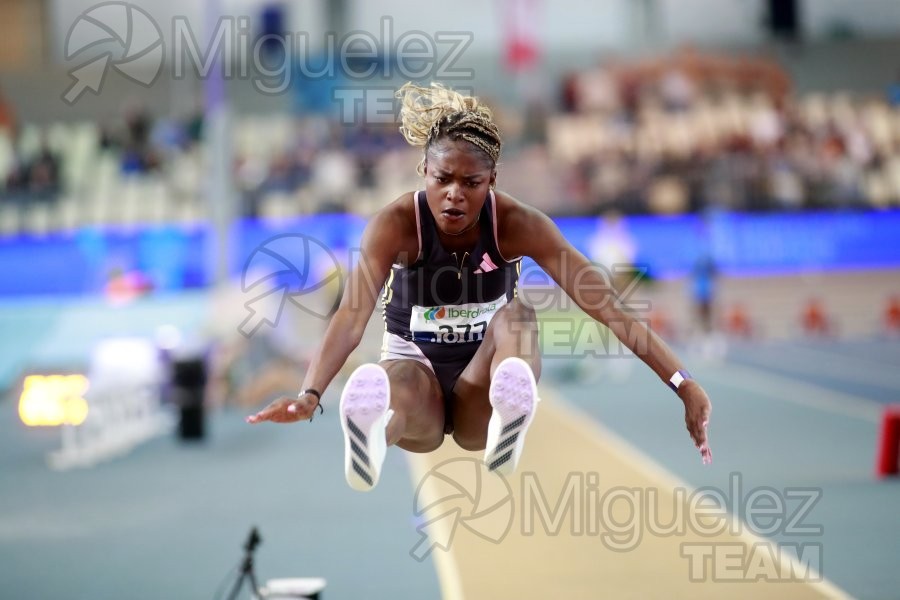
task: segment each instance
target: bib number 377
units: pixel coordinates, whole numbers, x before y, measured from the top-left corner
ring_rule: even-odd
[[[474,323],[454,326],[448,325],[442,325],[438,326],[439,332],[435,335],[440,339],[436,340],[441,343],[455,343],[479,341],[483,339],[488,323],[487,321],[479,321]]]

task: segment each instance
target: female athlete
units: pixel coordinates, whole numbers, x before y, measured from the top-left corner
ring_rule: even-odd
[[[313,418],[322,394],[359,343],[381,293],[385,329],[380,361],[362,365],[351,374],[340,397],[340,417],[345,440],[345,475],[352,488],[366,491],[377,484],[387,446],[396,445],[410,452],[433,452],[449,434],[463,450],[483,451],[486,467],[507,474],[516,468],[538,401],[536,384],[541,368],[535,312],[518,297],[517,286],[522,257],[530,257],[589,315],[606,326],[676,392],[684,405],[686,426],[705,463],[711,460],[706,431],[711,408],[707,395],[661,339],[618,305],[615,290],[599,271],[567,241],[548,216],[494,188],[502,137],[489,109],[477,100],[435,84],[426,88],[407,83],[397,92],[401,102],[401,132],[410,144],[424,148],[419,170],[424,179],[424,191],[405,194],[374,214],[363,234],[359,262],[352,270],[341,302],[307,371],[299,397],[278,399],[246,421],[287,423]]]

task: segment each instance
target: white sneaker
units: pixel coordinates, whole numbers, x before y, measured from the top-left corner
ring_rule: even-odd
[[[387,373],[379,364],[369,363],[360,366],[351,374],[342,392],[340,403],[340,416],[345,444],[345,476],[348,483],[353,489],[360,491],[369,491],[377,484],[386,452],[386,427],[393,413],[390,407],[390,385]]]
[[[510,474],[516,470],[524,445],[524,438],[534,416],[539,399],[535,380],[530,364],[517,357],[511,357],[503,360],[498,366],[490,383],[489,398],[493,411],[489,422],[484,461],[489,470],[504,474]]]

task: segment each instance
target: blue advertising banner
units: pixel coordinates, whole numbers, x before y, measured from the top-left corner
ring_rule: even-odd
[[[700,260],[712,260],[723,274],[741,276],[887,268],[900,268],[900,211],[824,213],[683,215],[671,217],[637,216],[606,220],[595,218],[562,218],[555,220],[567,238],[589,258],[602,264],[629,263],[645,266],[654,278],[684,277]],[[123,276],[135,278],[150,289],[167,291],[205,287],[211,280],[204,250],[208,234],[206,226],[185,227],[171,225],[163,227],[86,229],[71,233],[0,238],[0,296],[95,294]],[[304,252],[291,244],[290,233],[310,237],[333,252],[342,262],[358,244],[367,221],[357,216],[337,214],[300,217],[280,222],[245,221],[234,224],[228,270],[237,278],[273,237],[284,236],[278,244],[278,253]]]

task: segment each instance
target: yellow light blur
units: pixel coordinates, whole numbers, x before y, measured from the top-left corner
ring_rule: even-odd
[[[19,402],[19,417],[26,426],[42,426],[79,425],[83,423],[89,412],[88,402],[83,397],[89,386],[89,380],[84,375],[30,375],[24,379],[22,392]]]

